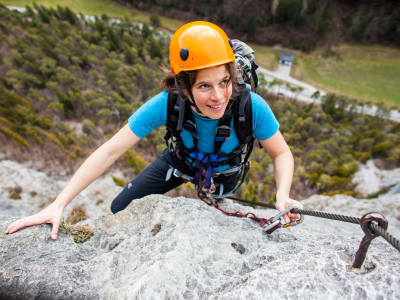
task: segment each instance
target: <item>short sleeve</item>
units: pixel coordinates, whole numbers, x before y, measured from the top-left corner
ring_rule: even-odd
[[[265,140],[271,137],[278,131],[279,127],[279,123],[276,118],[267,102],[260,96],[258,94],[251,92],[252,109],[253,117],[253,131],[256,139],[261,140]]]
[[[168,92],[164,91],[153,97],[147,101],[135,112],[129,117],[128,122],[130,127],[134,134],[140,138],[142,138],[149,134],[151,131],[162,125],[166,125],[167,109]]]

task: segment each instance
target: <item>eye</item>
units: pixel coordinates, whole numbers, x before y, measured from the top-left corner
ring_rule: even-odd
[[[225,79],[222,81],[221,81],[220,85],[224,87],[225,87],[229,84],[230,80],[228,77],[227,79]]]
[[[200,89],[206,89],[210,87],[209,85],[204,83],[205,84],[201,84],[197,87]]]

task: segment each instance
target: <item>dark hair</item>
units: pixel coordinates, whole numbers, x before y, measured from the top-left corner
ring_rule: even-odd
[[[189,82],[190,87],[192,87],[196,80],[197,76],[199,70],[194,70],[192,71],[184,71],[177,75],[173,74],[174,73],[169,73],[163,81],[163,87],[169,91],[175,93],[177,93],[175,85],[175,79],[176,77],[179,87],[183,90],[187,90],[182,76],[188,76]],[[230,62],[225,64],[226,68],[230,75],[230,81],[232,82],[233,96],[238,89],[237,82],[237,68],[235,62]]]

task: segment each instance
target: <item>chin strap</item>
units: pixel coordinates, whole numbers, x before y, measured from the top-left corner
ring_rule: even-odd
[[[194,100],[194,98],[191,90],[189,81],[188,76],[187,74],[182,74],[183,76],[181,77],[185,85],[186,90],[187,90],[189,95],[188,99],[191,106],[193,106],[198,114],[202,114],[201,110],[198,107]],[[180,98],[183,99],[188,98],[184,96],[184,94],[177,81],[177,77],[175,77],[175,86],[178,92]]]

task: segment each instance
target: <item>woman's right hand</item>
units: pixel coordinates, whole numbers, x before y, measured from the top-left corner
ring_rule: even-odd
[[[53,203],[36,214],[17,220],[11,223],[6,230],[4,234],[11,234],[23,228],[30,226],[42,224],[47,223],[52,224],[51,238],[54,240],[57,238],[59,226],[63,215],[64,208],[58,205],[53,202]]]

